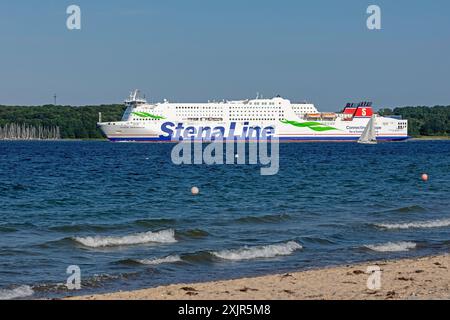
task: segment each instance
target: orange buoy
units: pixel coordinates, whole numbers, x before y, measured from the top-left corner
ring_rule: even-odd
[[[428,174],[424,174],[426,173],[422,174],[422,180],[425,182],[429,180],[429,178]]]
[[[198,195],[200,192],[199,188],[195,187],[192,187],[191,191],[192,195]]]

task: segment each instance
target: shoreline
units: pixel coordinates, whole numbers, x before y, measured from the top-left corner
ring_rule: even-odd
[[[82,138],[78,139],[67,139],[45,140],[31,140],[9,139],[0,139],[0,142],[109,142],[109,140],[105,138],[89,139],[91,138]],[[422,136],[420,137],[412,137],[404,141],[445,141],[450,140],[450,136]],[[356,141],[291,141],[280,141],[280,143],[295,143],[322,142],[326,143],[333,142],[345,142],[349,143],[356,142]],[[169,141],[170,142],[162,142],[165,143],[174,143]],[[161,143],[160,141],[156,143]]]
[[[424,136],[420,137],[414,137],[409,139],[409,141],[443,141],[450,140],[450,137],[446,136]]]
[[[348,300],[396,300],[419,299],[450,299],[450,256],[446,254],[437,256],[361,263],[353,265],[334,267],[282,274],[278,274],[248,278],[190,284],[177,284],[133,291],[128,291],[77,297],[65,297],[71,300]],[[379,268],[381,275],[381,288],[377,290],[368,289],[367,283],[370,275],[367,271],[369,267]]]

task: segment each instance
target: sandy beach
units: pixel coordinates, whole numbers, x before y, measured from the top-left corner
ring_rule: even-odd
[[[174,300],[183,299],[206,300],[282,300],[344,300],[348,299],[369,300],[377,299],[381,300],[392,299],[398,300],[407,299],[450,299],[450,255],[439,256],[391,261],[382,261],[349,266],[336,267],[285,274],[270,275],[260,277],[192,284],[179,284],[128,292],[118,292],[109,294],[67,298],[79,300]],[[369,267],[379,268],[372,277],[381,272],[381,286],[379,290],[369,289],[367,283],[370,276],[368,272]]]

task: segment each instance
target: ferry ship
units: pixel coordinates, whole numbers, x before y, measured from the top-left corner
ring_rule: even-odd
[[[377,141],[402,141],[408,139],[408,120],[380,116],[375,113],[371,102],[348,103],[342,112],[336,113],[327,112],[323,113],[318,111],[314,105],[309,103],[293,103],[279,96],[269,99],[259,98],[235,101],[227,101],[200,103],[176,103],[165,100],[160,103],[148,103],[136,89],[125,102],[126,110],[121,121],[115,122],[103,122],[99,120],[98,126],[109,140],[115,142],[177,142],[188,139],[207,141],[212,141],[220,139],[239,141],[246,141],[265,138],[260,132],[268,132],[282,141],[300,142],[305,141],[358,141],[371,119],[373,118]]]

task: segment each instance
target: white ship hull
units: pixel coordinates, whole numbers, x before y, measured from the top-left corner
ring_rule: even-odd
[[[271,136],[277,137],[281,141],[358,141],[372,116],[366,116],[365,108],[361,111],[364,116],[354,116],[350,118],[343,114],[336,114],[334,119],[325,120],[321,119],[308,119],[308,112],[318,112],[312,104],[292,104],[287,100],[281,98],[249,100],[233,102],[198,104],[192,104],[164,103],[151,105],[142,100],[134,98],[127,101],[128,107],[121,122],[97,123],[109,140],[115,142],[177,142],[181,140],[198,140],[209,141],[223,139],[229,141],[238,141],[261,140]],[[381,117],[375,117],[375,128],[377,141],[400,141],[408,139],[407,126],[407,121],[397,119]],[[269,135],[265,134],[265,129],[269,129]]]
[[[361,120],[357,125],[354,123],[335,123],[330,126],[337,128],[332,132],[316,133],[307,128],[292,128],[288,125],[282,124],[268,124],[264,127],[271,126],[275,128],[275,136],[281,141],[358,141],[368,121]],[[177,139],[174,135],[169,135],[160,129],[164,124],[171,123],[178,125],[178,122],[172,122],[168,121],[160,125],[154,124],[139,125],[114,123],[116,124],[100,124],[101,129],[109,140],[115,142],[163,142],[178,141],[184,139],[197,139],[201,136],[180,136],[181,139]],[[409,138],[407,134],[397,130],[384,127],[377,127],[377,140],[392,141],[401,141]],[[197,132],[201,128],[210,127],[214,128],[223,127],[225,130],[224,140],[229,140],[230,124],[216,123],[206,123],[200,126],[195,124],[183,123],[183,128],[193,127],[197,128]],[[250,137],[242,134],[242,124],[236,123],[236,133],[232,136],[232,140],[241,141],[254,140],[255,136]],[[261,126],[261,123],[255,124],[249,123],[250,127]],[[213,139],[202,139],[207,141]],[[260,140],[264,137],[259,137]]]

